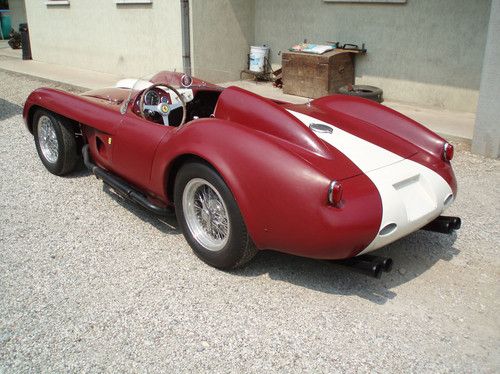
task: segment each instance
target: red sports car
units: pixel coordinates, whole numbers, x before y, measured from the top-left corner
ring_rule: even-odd
[[[40,88],[31,93],[26,102],[23,114],[28,130],[33,134],[39,158],[52,174],[62,175],[73,171],[81,158],[94,174],[119,193],[155,213],[166,214],[173,208],[186,239],[198,257],[212,266],[227,269],[243,265],[251,259],[259,249],[270,249],[312,258],[339,260],[377,276],[390,268],[390,260],[366,254],[421,228],[448,233],[460,227],[460,218],[439,216],[453,201],[458,189],[450,162],[453,156],[453,146],[439,136],[412,120],[380,104],[352,96],[330,95],[299,105],[265,98],[236,87],[223,88],[179,73],[161,72],[146,80],[122,80],[114,87],[76,95],[54,89]]]

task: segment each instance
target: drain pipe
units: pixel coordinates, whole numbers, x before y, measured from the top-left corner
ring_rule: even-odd
[[[191,66],[190,41],[190,28],[189,5],[189,0],[180,0],[181,10],[181,17],[182,39],[182,51],[183,67],[184,73],[188,75],[192,75]]]

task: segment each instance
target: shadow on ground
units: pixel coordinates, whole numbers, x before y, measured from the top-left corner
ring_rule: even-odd
[[[354,272],[350,269],[332,262],[309,259],[284,254],[272,251],[263,251],[258,254],[255,259],[244,268],[234,271],[234,275],[250,277],[268,274],[271,279],[287,282],[313,290],[325,293],[341,295],[355,295],[378,304],[383,304],[398,295],[390,289],[410,281],[424,273],[440,260],[449,261],[460,252],[453,245],[456,239],[456,234],[450,235],[439,234],[423,231],[419,231],[375,252],[378,255],[394,259],[394,267],[391,273],[383,273],[381,279],[376,279]]]
[[[230,271],[234,276],[249,277],[256,277],[267,273],[272,280],[286,282],[323,293],[349,296],[354,295],[381,305],[398,296],[391,289],[410,281],[424,273],[435,265],[439,260],[451,261],[460,251],[453,247],[457,234],[448,235],[424,231],[418,231],[377,251],[377,255],[393,258],[394,262],[393,270],[389,273],[383,273],[381,279],[372,278],[330,261],[317,260],[299,257],[268,250],[259,252],[255,258],[243,268]],[[159,216],[151,213],[114,192],[111,188],[103,184],[103,189],[114,201],[145,222],[151,225],[164,234],[173,235],[181,234],[175,215]]]
[[[174,213],[164,216],[160,216],[150,212],[118,194],[107,185],[103,184],[103,191],[110,196],[113,200],[146,223],[151,225],[160,231],[169,235],[179,235],[181,232],[178,227],[177,221]]]
[[[83,163],[83,161],[79,161],[77,165],[76,170],[72,172],[69,174],[62,176],[63,178],[70,179],[75,179],[88,177],[92,175],[91,171],[87,169]]]
[[[18,105],[2,99],[0,97],[0,121],[5,120],[14,116],[22,113],[22,107]]]

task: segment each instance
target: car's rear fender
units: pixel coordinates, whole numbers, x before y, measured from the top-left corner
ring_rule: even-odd
[[[331,159],[329,171],[323,171],[300,155],[292,151],[291,144],[280,139],[232,122],[215,119],[201,119],[181,127],[168,143],[159,145],[152,170],[152,186],[154,193],[169,201],[167,194],[172,169],[179,157],[194,156],[210,164],[222,177],[235,197],[252,238],[258,247],[281,250],[300,255],[324,258],[346,257],[363,248],[372,241],[380,224],[381,211],[379,198],[375,188],[368,178],[363,179],[364,185],[353,185],[346,193],[346,208],[335,208],[328,205],[327,198],[328,187],[335,172]],[[366,212],[367,205],[374,207]]]

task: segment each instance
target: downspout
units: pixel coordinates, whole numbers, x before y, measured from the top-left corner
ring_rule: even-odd
[[[180,0],[181,4],[181,17],[182,39],[182,49],[183,69],[185,74],[191,75],[192,72],[191,69],[190,40],[190,30],[189,7],[189,0]]]

